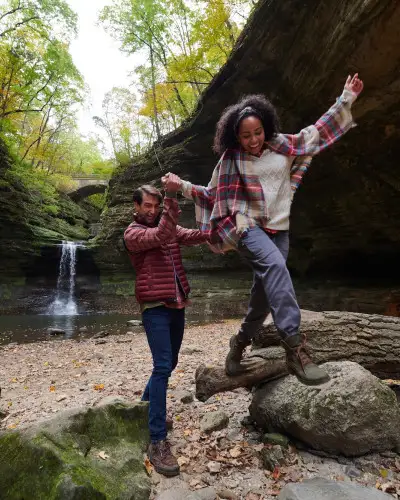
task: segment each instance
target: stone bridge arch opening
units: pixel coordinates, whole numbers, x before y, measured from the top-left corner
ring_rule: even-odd
[[[78,184],[75,188],[68,193],[69,197],[74,201],[77,202],[91,195],[100,193],[104,193],[108,187],[109,179],[101,178],[97,176],[82,176],[78,177],[74,177],[74,181]]]

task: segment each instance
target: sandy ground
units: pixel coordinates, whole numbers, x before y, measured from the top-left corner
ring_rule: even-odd
[[[350,460],[342,457],[338,459],[319,457],[292,447],[286,452],[286,464],[272,473],[261,466],[259,455],[261,449],[260,434],[254,427],[240,425],[247,414],[251,395],[246,389],[240,389],[212,397],[205,404],[195,400],[187,404],[180,402],[180,391],[194,392],[194,372],[199,363],[221,364],[226,354],[229,337],[237,331],[239,321],[233,320],[211,325],[191,327],[186,331],[179,364],[170,380],[168,405],[174,419],[174,428],[169,437],[181,465],[181,476],[167,480],[153,471],[153,497],[160,491],[173,487],[182,486],[193,490],[211,486],[224,498],[255,500],[270,500],[276,497],[286,482],[318,476],[339,480],[351,481],[385,490],[395,498],[400,498],[400,457],[393,453],[373,455]],[[106,396],[123,396],[131,400],[139,398],[151,371],[152,366],[150,353],[144,333],[140,329],[126,334],[110,335],[100,339],[50,341],[1,347],[0,385],[1,389],[0,411],[7,415],[0,422],[0,429],[13,429],[47,418],[68,408],[95,405]],[[228,428],[206,435],[200,432],[200,419],[206,412],[222,409],[230,418]]]

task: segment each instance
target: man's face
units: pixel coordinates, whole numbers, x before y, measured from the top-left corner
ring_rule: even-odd
[[[141,205],[134,201],[135,210],[137,214],[137,218],[143,222],[148,225],[154,225],[156,220],[160,213],[160,203],[157,197],[143,192],[143,197]]]

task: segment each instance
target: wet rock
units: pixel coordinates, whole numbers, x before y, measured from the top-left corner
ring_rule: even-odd
[[[215,411],[205,414],[202,418],[200,424],[200,430],[203,432],[210,433],[214,431],[220,430],[228,426],[229,421],[229,417],[222,411]]]
[[[65,330],[64,330],[60,328],[48,328],[47,331],[48,334],[53,336],[58,335],[64,335],[66,333]]]
[[[87,326],[84,326],[79,328],[79,332],[85,332],[89,329],[88,328]]]
[[[391,450],[399,443],[400,409],[393,391],[368,371],[354,362],[327,362],[323,366],[332,379],[323,385],[312,387],[300,383],[294,376],[288,376],[266,384],[257,389],[250,407],[250,412],[260,427],[288,434],[305,443],[311,448],[329,453],[347,456],[356,456],[375,451]]]
[[[315,478],[310,480],[306,480],[301,483],[293,483],[286,485],[278,496],[278,500],[301,500],[320,499],[325,498],[331,500],[393,500],[393,497],[374,488],[367,488],[354,483],[341,481],[337,482],[322,478]]]

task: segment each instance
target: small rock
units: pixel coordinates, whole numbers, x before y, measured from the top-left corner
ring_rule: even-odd
[[[238,500],[239,497],[232,491],[228,489],[221,489],[217,491],[218,496],[222,499],[233,500]]]
[[[203,350],[194,346],[185,346],[185,347],[181,349],[181,354],[190,355],[192,355],[198,353],[202,353],[203,351]]]
[[[181,487],[179,488],[171,488],[162,492],[158,495],[156,496],[155,500],[187,500],[190,493],[190,490]]]
[[[287,448],[289,444],[289,439],[285,436],[281,434],[277,433],[267,433],[262,436],[262,442],[268,444],[279,445],[285,448]]]
[[[98,339],[103,338],[109,335],[109,332],[101,331],[100,331],[93,336],[94,339]]]
[[[131,331],[127,331],[126,334],[129,335],[135,335],[135,332]]]
[[[284,461],[284,456],[281,445],[276,445],[271,448],[263,448],[260,453],[262,463],[264,468],[272,471],[278,466],[282,465]]]
[[[105,344],[107,343],[107,341],[103,339],[98,339],[100,340],[96,340],[95,343],[96,345]]]
[[[228,478],[223,480],[224,484],[228,489],[234,489],[238,487],[239,485],[239,481],[235,479],[230,479]]]
[[[212,474],[216,474],[216,473],[220,472],[221,468],[221,464],[218,462],[211,461],[207,463],[207,467],[208,471]]]
[[[229,417],[225,413],[221,411],[215,411],[205,414],[202,418],[200,424],[200,430],[206,433],[210,433],[214,431],[220,430],[228,426],[229,421]]]
[[[117,339],[117,343],[131,343],[132,341],[132,339],[128,338],[129,339],[122,338],[121,339]]]
[[[182,403],[187,404],[193,402],[194,398],[193,394],[189,391],[179,391],[176,396]]]
[[[357,468],[350,465],[347,465],[344,470],[344,472],[348,477],[355,478],[360,477],[362,474],[362,472],[358,469]]]
[[[141,320],[131,320],[127,321],[127,326],[142,326],[143,324]]]
[[[57,396],[56,401],[59,402],[63,401],[63,400],[67,399],[68,396],[64,394],[60,394],[62,395]]]
[[[217,498],[217,494],[215,489],[213,487],[209,486],[209,487],[202,488],[197,490],[196,491],[194,495],[194,499],[203,500],[214,500]],[[191,498],[193,494],[188,497]]]
[[[397,458],[397,453],[396,453],[392,451],[384,451],[380,453],[381,456],[387,458]]]
[[[82,326],[84,327],[80,327],[79,330],[80,332],[84,332],[88,330],[88,327],[86,326]]]
[[[51,335],[62,335],[66,333],[65,330],[64,330],[60,328],[48,328],[47,331],[48,334]]]

